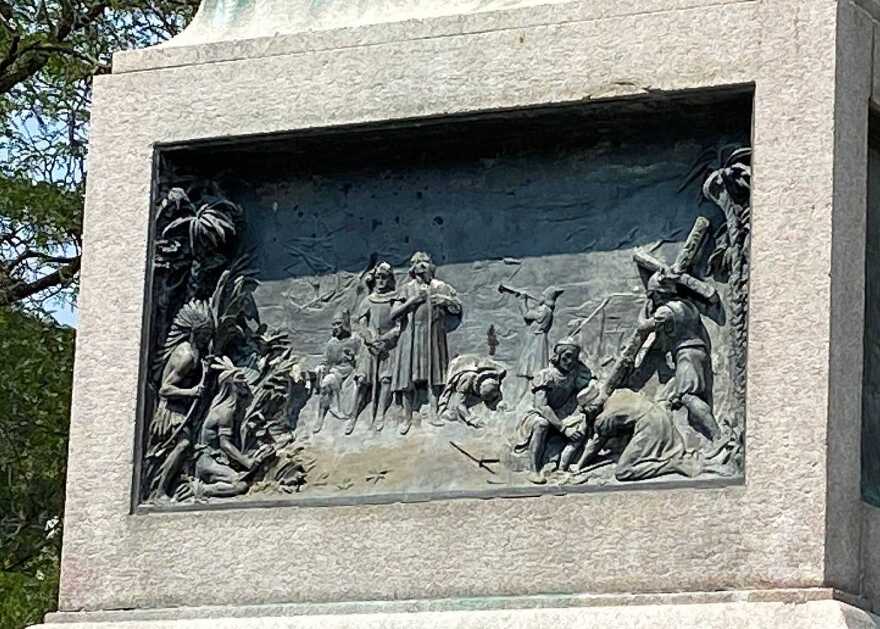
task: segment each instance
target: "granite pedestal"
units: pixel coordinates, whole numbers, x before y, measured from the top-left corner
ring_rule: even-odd
[[[46,628],[297,627],[875,627],[871,610],[880,603],[880,511],[860,499],[860,476],[869,110],[880,103],[880,58],[876,57],[880,4],[874,0],[470,0],[207,1],[186,33],[158,48],[116,54],[113,73],[95,80],[74,399],[59,611],[46,618]],[[742,474],[715,480],[598,487],[595,491],[420,496],[418,500],[326,501],[320,504],[221,502],[146,509],[140,488],[144,375],[152,285],[149,268],[163,147],[198,146],[228,139],[294,138],[349,129],[419,127],[456,118],[592,105],[604,112],[663,109],[663,103],[701,103],[732,94],[750,102],[752,162],[748,343]]]

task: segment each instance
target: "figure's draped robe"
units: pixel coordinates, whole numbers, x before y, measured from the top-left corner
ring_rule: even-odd
[[[417,384],[441,387],[445,385],[449,359],[449,352],[447,342],[447,333],[457,328],[461,321],[462,307],[455,290],[443,281],[433,279],[430,286],[430,293],[432,300],[439,295],[447,298],[452,303],[441,305],[433,302],[434,319],[429,326],[429,308],[427,303],[420,304],[415,310],[404,317],[396,354],[392,384],[392,391],[405,391],[414,388]],[[403,286],[400,293],[403,300],[407,300],[418,295],[421,283],[413,279]]]
[[[699,464],[687,450],[682,436],[676,427],[667,405],[651,401],[645,395],[624,389],[613,392],[595,422],[595,429],[598,436],[607,439],[631,434],[629,441],[620,453],[615,471],[615,477],[622,481],[632,481],[653,478],[667,474],[696,475],[700,471],[694,467]]]
[[[351,336],[344,339],[331,338],[325,351],[324,364],[327,371],[322,387],[328,387],[331,398],[329,413],[338,419],[349,420],[354,414],[356,408],[357,394],[357,383],[354,377],[355,373],[360,373],[358,361],[363,358],[363,340],[357,336]]]
[[[539,371],[548,368],[550,353],[548,334],[553,322],[554,314],[552,309],[546,305],[542,304],[530,310],[523,317],[529,324],[516,370],[516,375],[523,378],[532,379]]]

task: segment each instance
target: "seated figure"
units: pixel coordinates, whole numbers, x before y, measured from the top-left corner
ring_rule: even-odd
[[[247,493],[249,486],[246,478],[273,454],[271,446],[262,446],[252,456],[245,453],[238,444],[244,412],[251,397],[251,392],[245,372],[236,368],[229,362],[220,364],[221,371],[218,379],[219,391],[212,401],[210,408],[200,430],[196,452],[195,475],[198,482],[195,492],[196,496],[213,497],[230,497]]]
[[[332,322],[332,335],[327,344],[323,360],[315,372],[320,396],[317,422],[313,433],[321,432],[328,412],[338,419],[347,420],[346,435],[354,431],[357,413],[358,391],[366,381],[365,375],[358,370],[359,362],[363,362],[363,341],[361,336],[353,335],[349,311],[340,309],[335,315]]]
[[[531,406],[518,425],[518,440],[514,448],[515,452],[528,452],[530,473],[529,480],[536,484],[543,484],[547,482],[542,470],[547,440],[554,431],[570,443],[560,459],[560,467],[564,471],[586,434],[586,416],[578,405],[578,393],[595,380],[591,370],[580,361],[581,347],[573,337],[566,337],[555,344],[549,366],[537,372],[531,383]]]

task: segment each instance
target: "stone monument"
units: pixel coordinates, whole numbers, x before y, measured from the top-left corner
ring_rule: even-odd
[[[60,609],[45,620],[48,628],[345,627],[872,627],[880,584],[880,397],[876,396],[880,323],[874,246],[880,155],[870,107],[880,106],[879,3],[874,0],[326,0],[205,0],[190,29],[164,46],[116,55],[113,75],[96,78]]]

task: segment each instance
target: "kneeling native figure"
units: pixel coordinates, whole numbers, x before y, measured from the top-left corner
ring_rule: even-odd
[[[558,433],[568,442],[560,457],[559,468],[565,471],[586,436],[587,416],[578,403],[578,393],[596,380],[591,371],[580,359],[581,347],[573,337],[566,337],[555,344],[549,366],[537,372],[531,382],[531,407],[519,423],[515,452],[528,452],[530,473],[529,481],[538,485],[548,482],[542,471],[547,440],[553,432]]]
[[[213,366],[220,371],[218,378],[219,391],[212,401],[210,408],[201,428],[196,451],[195,475],[199,483],[195,489],[196,496],[211,497],[230,497],[247,493],[249,485],[246,479],[275,453],[269,445],[260,446],[252,455],[245,453],[241,441],[243,420],[247,405],[252,396],[246,372],[237,368],[226,359]]]

